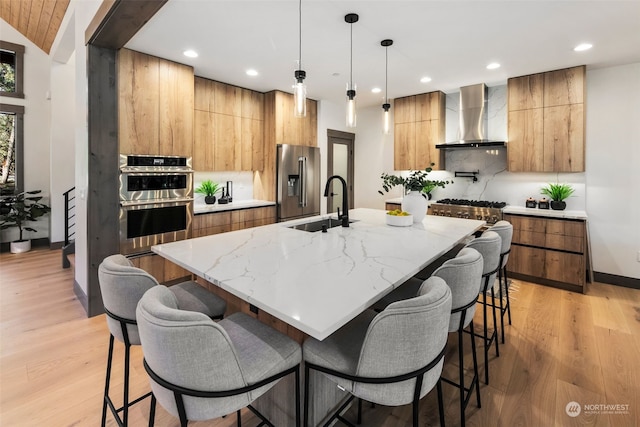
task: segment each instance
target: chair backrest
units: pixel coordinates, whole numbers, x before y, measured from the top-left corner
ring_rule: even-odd
[[[136,307],[140,299],[147,290],[157,285],[157,280],[143,270],[133,266],[125,256],[118,254],[106,257],[98,268],[98,278],[104,307],[112,314],[134,322],[136,318]],[[107,315],[107,323],[112,336],[124,342],[123,332],[120,323]],[[130,343],[134,345],[140,345],[137,326],[133,324],[128,324],[127,329]]]
[[[477,250],[482,255],[483,261],[483,277],[479,286],[479,292],[483,292],[492,287],[495,281],[500,264],[501,239],[499,235],[493,231],[487,230],[481,236],[474,239],[465,245],[465,248],[472,248]],[[488,275],[488,279],[484,277]],[[484,289],[486,285],[488,289]]]
[[[481,280],[483,269],[483,262],[482,255],[476,250],[472,248],[463,248],[456,257],[447,261],[440,267],[434,271],[433,275],[442,278],[447,284],[451,290],[452,296],[452,311],[471,305],[465,310],[456,312],[451,314],[449,326],[449,332],[453,332],[458,330],[460,326],[460,319],[463,313],[465,314],[464,321],[461,327],[465,327],[472,321],[476,308],[476,304],[472,304],[477,300],[478,294],[478,284]]]
[[[501,250],[500,252],[503,257],[502,258],[501,268],[505,267],[507,263],[513,235],[513,228],[512,224],[505,220],[501,220],[494,224],[489,230],[496,232],[501,238]]]
[[[148,290],[139,302],[136,314],[145,360],[154,373],[171,384],[189,389],[203,391],[220,391],[236,389],[247,385],[237,355],[227,332],[205,314],[178,309],[176,296],[166,287],[161,285]],[[205,420],[219,417],[246,406],[251,402],[249,392],[235,396],[212,399],[183,396],[188,420]],[[150,379],[152,390],[159,403],[175,417],[179,416],[173,392]]]
[[[439,355],[447,341],[448,330],[451,307],[451,290],[440,277],[431,277],[423,283],[416,297],[392,303],[376,316],[369,325],[360,354],[356,375],[364,377],[390,377],[409,373],[424,367]],[[382,404],[396,406],[412,402],[415,384],[414,379],[392,384],[369,384],[357,383],[354,387],[359,397]],[[425,373],[420,398],[430,391],[437,382],[442,371],[443,359],[434,368]]]

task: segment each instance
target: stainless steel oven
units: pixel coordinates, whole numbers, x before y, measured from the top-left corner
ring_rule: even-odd
[[[119,216],[120,228],[120,253],[127,255],[148,252],[152,245],[186,239],[191,237],[193,211],[193,171],[191,167],[191,158],[175,156],[158,156],[120,155],[120,212]]]

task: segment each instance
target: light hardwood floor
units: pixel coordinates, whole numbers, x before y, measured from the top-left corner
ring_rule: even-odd
[[[482,409],[475,408],[473,397],[467,411],[467,426],[640,426],[640,291],[603,284],[591,284],[587,296],[519,281],[512,283],[512,306],[513,326],[506,326],[506,344],[501,346],[499,359],[491,352],[489,387],[481,383]],[[98,426],[100,418],[108,342],[108,332],[103,314],[89,319],[72,291],[73,274],[71,269],[61,269],[60,250],[39,249],[25,254],[0,254],[0,426]],[[373,427],[408,426],[411,415],[410,407],[389,408],[378,406],[374,409],[365,405],[362,425]],[[148,382],[141,363],[142,355],[139,347],[134,347],[132,359],[132,396],[148,392]],[[457,391],[444,383],[447,426],[459,425]],[[421,425],[438,425],[435,392],[425,397],[421,403]],[[123,346],[116,344],[113,379],[113,395],[121,396]],[[131,426],[146,426],[148,419],[148,400],[131,409]],[[455,379],[457,355],[453,344],[446,356],[445,374]],[[606,408],[592,406],[592,414],[585,413],[583,405],[629,405],[627,414],[606,413]],[[179,426],[178,421],[158,407],[156,426]],[[190,423],[190,426],[235,426],[235,416],[210,422]],[[566,414],[565,407],[572,400],[582,405],[582,413],[573,419]],[[252,414],[245,414],[243,420],[249,427],[257,424]],[[116,422],[108,415],[108,425],[114,426]],[[479,362],[482,367],[483,356],[480,350]]]

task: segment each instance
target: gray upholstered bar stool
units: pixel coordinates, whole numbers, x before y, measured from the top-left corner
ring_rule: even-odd
[[[464,248],[474,248],[482,255],[483,261],[483,271],[480,286],[480,294],[482,295],[483,313],[483,333],[484,347],[485,383],[489,385],[489,360],[488,355],[491,344],[495,342],[496,356],[499,357],[499,349],[497,336],[498,332],[498,325],[495,304],[487,304],[487,293],[491,292],[492,302],[496,296],[493,289],[500,263],[501,238],[498,234],[492,231],[488,230],[478,237],[469,242]],[[489,335],[488,330],[487,307],[492,306],[493,328],[491,335]]]
[[[445,262],[433,272],[433,276],[442,278],[447,284],[451,290],[452,298],[452,308],[448,332],[458,332],[459,383],[443,377],[442,380],[459,388],[460,394],[460,408],[461,426],[465,426],[465,410],[475,386],[477,406],[481,407],[477,358],[473,320],[479,295],[479,290],[483,269],[483,258],[477,250],[470,248],[463,248],[455,257]],[[469,386],[465,388],[464,377],[464,358],[463,333],[467,327],[470,333],[473,364],[473,377]],[[389,303],[406,298],[407,292],[415,295],[418,288],[422,285],[423,281],[417,278],[412,278],[383,300]]]
[[[512,324],[510,308],[510,303],[507,272],[506,266],[508,261],[511,245],[513,233],[513,228],[512,224],[502,219],[492,226],[489,230],[496,232],[501,238],[500,267],[498,273],[499,295],[500,302],[501,332],[502,343],[505,342],[504,319],[505,311],[508,315],[508,321],[510,326]],[[494,305],[496,300],[491,300]]]
[[[189,420],[209,420],[236,412],[238,425],[241,425],[240,409],[247,407],[262,420],[261,425],[274,426],[250,404],[271,388],[282,378],[293,373],[295,377],[295,407],[296,425],[300,426],[300,405],[299,370],[301,358],[301,349],[298,343],[267,325],[243,313],[235,313],[216,323],[203,314],[179,309],[177,297],[164,286],[156,286],[147,291],[138,304],[136,315],[144,356],[144,366],[149,376],[153,394],[150,421],[152,427],[156,399],[172,415],[179,418],[181,426],[186,427]]]
[[[158,286],[156,279],[143,270],[133,266],[127,258],[119,254],[105,258],[98,268],[99,282],[110,335],[101,425],[105,427],[107,407],[109,407],[118,424],[126,426],[128,422],[128,408],[152,394],[148,393],[130,402],[129,397],[129,371],[130,349],[131,345],[140,345],[140,341],[135,316],[136,307],[141,297],[148,289]],[[179,306],[184,309],[203,313],[212,318],[222,318],[226,309],[226,302],[194,282],[189,281],[172,286],[172,290],[179,302]],[[123,407],[116,408],[109,394],[111,372],[114,346],[114,338],[123,343],[125,347]],[[122,411],[122,418],[118,415]]]
[[[414,427],[418,427],[419,400],[436,386],[437,390],[441,425],[444,425],[444,417],[440,376],[442,371],[451,309],[451,290],[440,277],[432,277],[423,283],[416,297],[392,303],[379,313],[369,309],[322,342],[310,337],[302,344],[305,363],[305,427],[308,421],[310,370],[319,371],[350,393],[350,397],[324,425],[328,426],[336,418],[351,426],[340,414],[355,397],[387,406],[398,406],[412,403]],[[360,423],[360,410],[358,410],[358,423]]]

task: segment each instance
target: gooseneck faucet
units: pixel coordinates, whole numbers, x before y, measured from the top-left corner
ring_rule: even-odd
[[[338,219],[342,221],[342,227],[349,227],[349,218],[348,213],[349,209],[348,204],[348,199],[347,184],[345,180],[341,176],[337,175],[332,175],[334,176],[329,177],[326,183],[324,193],[324,197],[328,197],[330,184],[333,179],[338,179],[342,184],[343,191],[342,196],[342,200],[343,212],[341,216],[340,212],[340,207],[337,208]]]

